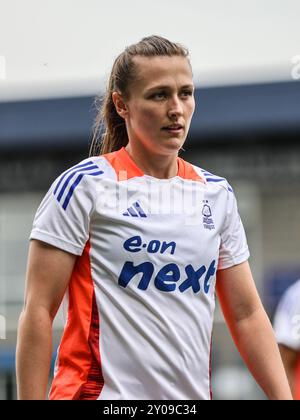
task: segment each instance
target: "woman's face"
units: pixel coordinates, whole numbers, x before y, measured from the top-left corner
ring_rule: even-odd
[[[195,106],[194,89],[190,64],[185,57],[177,56],[168,56],[146,57],[138,56],[134,58],[138,78],[129,86],[129,99],[123,103],[125,108],[123,116],[125,118],[129,141],[142,143],[143,147],[152,152],[166,155],[179,150],[184,143],[187,136]]]

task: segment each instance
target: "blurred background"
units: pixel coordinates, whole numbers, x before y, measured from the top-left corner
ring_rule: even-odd
[[[212,172],[226,177],[235,189],[251,252],[250,261],[260,295],[271,319],[279,298],[287,287],[300,277],[300,43],[300,2],[296,0],[213,0],[209,2],[202,0],[151,0],[104,1],[90,0],[0,0],[0,334],[0,399],[16,399],[14,366],[17,322],[23,303],[29,232],[37,207],[52,182],[62,171],[88,156],[94,112],[94,98],[103,92],[114,59],[128,45],[148,35],[158,34],[185,45],[190,51],[196,89],[196,110],[188,139],[181,157]],[[220,311],[217,306],[214,331],[213,372],[214,399],[263,399],[264,396],[247,371],[232,343]],[[57,347],[62,325],[60,314],[55,323],[54,340]]]

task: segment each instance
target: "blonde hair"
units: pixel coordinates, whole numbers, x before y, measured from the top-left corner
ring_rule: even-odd
[[[95,104],[97,112],[93,127],[93,135],[89,155],[92,156],[109,153],[120,149],[128,144],[128,138],[125,121],[116,111],[112,98],[112,93],[116,91],[120,92],[124,98],[129,98],[129,85],[133,82],[136,77],[136,71],[133,57],[138,56],[152,57],[155,56],[182,56],[188,58],[189,54],[188,49],[181,45],[170,41],[162,37],[153,35],[142,39],[141,41],[126,48],[116,59],[113,65],[106,91],[103,97],[96,97]]]

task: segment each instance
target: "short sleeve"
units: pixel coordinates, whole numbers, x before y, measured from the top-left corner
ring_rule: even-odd
[[[221,231],[221,242],[219,252],[219,258],[218,269],[225,269],[243,262],[247,260],[250,256],[245,233],[244,228],[239,214],[235,196],[230,186],[227,191],[227,198],[226,215],[224,221],[223,229]]]
[[[298,283],[289,288],[285,293],[280,301],[275,313],[273,325],[277,341],[280,344],[282,344],[296,351],[300,351],[300,280]]]
[[[91,179],[92,178],[103,173],[99,168],[90,161],[86,162],[78,165],[68,170],[55,180],[39,206],[34,219],[30,239],[37,239],[76,255],[81,255],[89,236],[89,230],[91,214],[93,210],[94,203]]]

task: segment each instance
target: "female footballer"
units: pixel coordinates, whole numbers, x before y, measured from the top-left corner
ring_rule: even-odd
[[[101,134],[101,150],[63,173],[55,180],[36,213],[30,238],[25,305],[19,323],[17,354],[18,395],[20,399],[45,399],[52,352],[52,323],[63,299],[65,309],[65,328],[58,351],[54,376],[49,399],[86,400],[92,399],[117,400],[164,400],[211,399],[210,363],[212,331],[216,291],[229,328],[239,351],[256,380],[270,399],[292,399],[291,394],[271,326],[257,293],[248,263],[249,251],[233,191],[227,181],[183,160],[178,155],[186,139],[195,107],[193,77],[187,49],[160,36],[150,36],[127,48],[115,59],[103,104],[96,121],[92,150],[97,150],[100,124],[105,123],[105,132]]]

